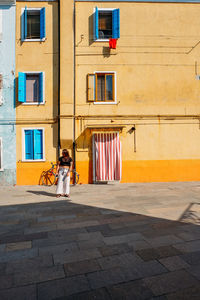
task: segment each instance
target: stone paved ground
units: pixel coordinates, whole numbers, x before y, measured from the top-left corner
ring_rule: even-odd
[[[154,299],[185,300],[200,299],[200,182],[188,183],[162,183],[99,185],[79,185],[72,188],[71,199],[62,198],[56,199],[54,193],[55,186],[50,188],[37,186],[15,187],[0,187],[0,300],[55,300],[95,299],[99,300],[110,299]]]

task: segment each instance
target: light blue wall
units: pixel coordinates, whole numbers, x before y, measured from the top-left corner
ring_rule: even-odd
[[[3,35],[2,39],[0,42],[0,72],[3,76],[3,103],[0,107],[0,137],[2,137],[3,147],[3,162],[2,160],[3,171],[0,171],[0,185],[16,184],[16,123],[14,86],[15,74],[15,16],[16,6],[0,6],[0,10],[2,11],[3,23],[3,29],[2,27]]]

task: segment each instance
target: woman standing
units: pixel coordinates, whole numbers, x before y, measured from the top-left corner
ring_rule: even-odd
[[[63,149],[62,154],[62,155],[59,159],[57,166],[56,175],[58,175],[58,180],[57,187],[56,191],[57,197],[64,196],[69,197],[70,187],[70,173],[72,170],[72,163],[73,163],[72,159],[69,155],[69,153],[67,149]]]

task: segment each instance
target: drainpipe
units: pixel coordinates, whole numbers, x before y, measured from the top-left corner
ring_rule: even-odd
[[[74,75],[73,81],[74,79],[73,94],[74,99],[73,104],[73,153],[74,169],[76,172],[76,122],[75,118],[76,114],[76,60],[75,49],[76,51],[75,45],[75,41],[76,33],[75,35],[76,25],[76,14],[75,5],[75,1],[73,1],[74,9],[73,26],[73,36],[74,50],[73,48],[74,56],[73,64],[74,72],[73,71]]]
[[[59,159],[60,153],[60,147],[61,149],[60,140],[60,0],[58,0],[58,141],[57,154]]]

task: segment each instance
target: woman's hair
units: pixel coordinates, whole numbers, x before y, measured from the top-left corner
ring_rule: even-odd
[[[69,157],[69,151],[67,149],[63,149],[62,154],[64,155],[62,156]]]

